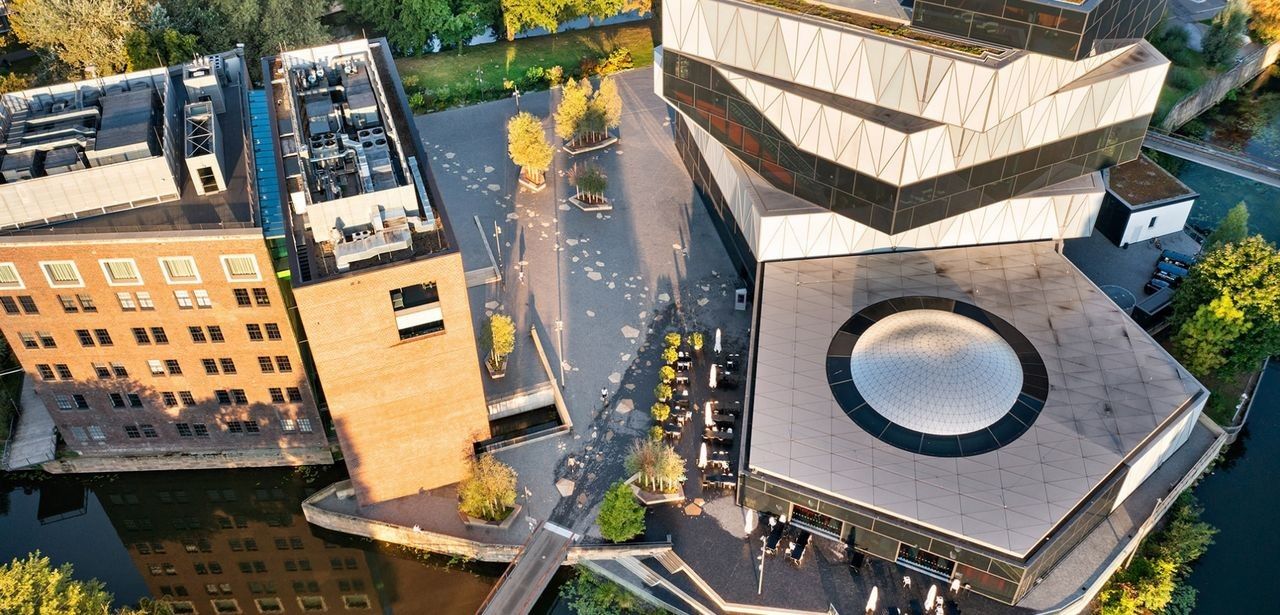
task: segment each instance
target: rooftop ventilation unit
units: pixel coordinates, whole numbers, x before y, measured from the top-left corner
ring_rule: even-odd
[[[203,101],[189,104],[184,107],[185,157],[186,166],[197,194],[202,196],[226,190],[226,178],[223,168],[219,128],[212,101]]]
[[[197,59],[185,65],[183,69],[183,83],[187,93],[187,101],[196,101],[207,100],[213,102],[214,113],[221,114],[226,110],[221,85],[221,78],[224,73],[223,59],[219,56],[206,56]]]

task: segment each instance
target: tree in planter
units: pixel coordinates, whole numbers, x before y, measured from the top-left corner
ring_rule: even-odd
[[[662,426],[656,425],[652,425],[648,433],[650,441],[661,441],[665,436],[664,430]]]
[[[623,105],[615,80],[611,77],[606,76],[601,79],[596,92],[592,100],[593,106],[597,108],[601,116],[606,134],[606,139],[608,135],[606,131],[615,130],[620,127]]]
[[[672,393],[672,389],[667,383],[659,383],[654,390],[654,394],[659,402],[665,402],[671,399]]]
[[[563,141],[567,142],[571,145],[575,143],[580,133],[582,123],[587,114],[590,103],[589,98],[591,93],[590,84],[587,80],[577,81],[568,78],[561,89],[561,99],[554,114],[555,134]]]
[[[458,488],[459,500],[459,510],[468,516],[492,521],[501,521],[515,504],[517,474],[515,470],[498,460],[490,454],[485,454],[472,462],[470,475],[460,483]]]
[[[626,541],[644,533],[645,527],[645,510],[636,500],[629,486],[620,481],[613,484],[606,493],[597,521],[603,538],[612,542]]]
[[[655,421],[660,423],[664,422],[669,418],[671,410],[670,405],[659,402],[653,404],[650,409],[652,415]]]
[[[675,370],[670,365],[663,365],[659,370],[659,378],[661,382],[669,384],[675,380],[676,374]]]
[[[496,313],[489,318],[484,330],[483,341],[489,352],[486,361],[490,369],[494,372],[501,372],[505,370],[507,358],[514,349],[515,335],[515,327],[510,317],[504,314]]]
[[[700,351],[704,345],[704,335],[700,332],[694,332],[688,335],[688,342],[695,351]]]
[[[663,350],[661,357],[665,364],[672,365],[678,360],[678,353],[676,349],[672,347],[668,347]]]
[[[670,444],[665,442],[641,441],[634,444],[625,462],[627,473],[638,474],[637,485],[645,491],[660,493],[671,493],[676,491],[685,478],[684,469],[684,461]]]
[[[580,201],[591,204],[602,204],[607,202],[604,193],[607,188],[607,178],[599,168],[591,165],[580,168],[575,167],[572,179],[573,183],[577,190],[575,197]]]
[[[682,336],[676,332],[670,332],[664,336],[665,345],[670,348],[674,349],[678,349],[682,341]]]
[[[540,120],[528,112],[520,112],[508,121],[508,149],[511,161],[521,167],[522,176],[531,183],[540,186],[545,183],[545,172],[549,167],[554,155],[554,150],[548,142]]]

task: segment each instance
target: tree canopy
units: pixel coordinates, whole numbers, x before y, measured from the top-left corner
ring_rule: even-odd
[[[459,508],[463,513],[472,517],[496,521],[503,519],[507,510],[515,504],[517,474],[514,469],[498,460],[491,454],[484,454],[472,462],[471,474],[459,484],[458,491],[460,501]]]
[[[582,567],[578,567],[576,577],[561,587],[560,594],[568,603],[573,612],[579,615],[646,615],[658,611],[637,596],[609,580],[599,576]]]
[[[1205,34],[1202,40],[1202,51],[1205,61],[1211,65],[1224,65],[1230,63],[1235,57],[1241,45],[1241,36],[1245,33],[1248,20],[1247,10],[1239,3],[1233,0],[1228,3],[1226,7],[1215,16],[1209,29]]]
[[[625,461],[626,472],[639,474],[638,483],[641,488],[648,491],[666,493],[674,492],[685,478],[684,469],[684,461],[670,444],[665,442],[641,441],[635,443]]]
[[[344,9],[368,21],[375,29],[386,33],[388,40],[401,54],[416,55],[429,48],[433,39],[438,40],[442,48],[455,48],[460,50],[497,20],[498,0],[346,0]]]
[[[611,77],[606,76],[601,79],[592,102],[599,108],[605,129],[613,130],[620,127],[623,105],[615,80]]]
[[[1249,6],[1252,17],[1250,21],[1250,27],[1256,37],[1268,43],[1280,40],[1280,0],[1249,0]]]
[[[580,127],[587,114],[591,92],[591,83],[585,79],[578,81],[569,78],[564,84],[561,91],[561,99],[554,114],[555,128],[555,134],[561,139],[566,141],[576,138],[580,133]]]
[[[1207,250],[1228,243],[1234,243],[1245,239],[1248,235],[1248,225],[1249,213],[1245,202],[1240,202],[1229,211],[1224,218],[1208,236],[1204,245]]]
[[[597,521],[603,538],[613,542],[619,542],[629,540],[644,533],[645,527],[645,510],[636,500],[629,486],[620,481],[613,484],[606,493]]]
[[[147,13],[147,6],[144,0],[11,0],[9,17],[13,32],[20,41],[36,52],[51,58],[70,71],[83,74],[91,69],[99,75],[108,75],[126,71],[129,67],[129,58],[126,46],[127,39]]]
[[[1273,245],[1258,236],[1252,236],[1237,242],[1225,244],[1203,253],[1175,295],[1171,324],[1175,332],[1173,343],[1179,351],[1206,348],[1207,339],[1221,339],[1223,326],[1247,330],[1247,335],[1235,335],[1222,349],[1223,361],[1212,370],[1218,375],[1225,376],[1256,368],[1265,357],[1280,352],[1280,254]],[[1227,304],[1242,314],[1242,319],[1236,322],[1234,312],[1226,310]],[[1183,361],[1192,362],[1192,357],[1180,356]],[[1190,321],[1197,321],[1188,329],[1185,325]],[[1229,299],[1229,304],[1222,302],[1223,297]]]
[[[276,54],[283,48],[307,47],[328,41],[331,35],[320,20],[330,7],[328,0],[162,0],[176,31],[196,34],[198,41],[198,51],[206,53],[224,51],[233,48],[238,42],[246,45],[245,58],[252,73],[256,73],[260,67],[257,58]]]
[[[1198,308],[1191,318],[1185,320],[1177,332],[1176,345],[1179,356],[1185,367],[1198,377],[1204,377],[1213,374],[1226,363],[1233,347],[1241,336],[1248,332],[1251,325],[1245,321],[1244,313],[1236,308],[1230,296],[1223,295]]]
[[[541,120],[527,112],[519,112],[508,121],[508,152],[513,162],[521,167],[527,178],[535,183],[540,184],[544,181],[544,175],[554,158],[554,150],[547,140]]]
[[[485,342],[490,350],[490,358],[494,365],[501,365],[514,349],[515,335],[515,327],[510,317],[504,314],[496,313],[489,318],[485,331]]]
[[[174,615],[168,603],[143,599],[138,608],[123,607],[116,610],[111,609],[112,594],[106,591],[102,583],[94,579],[76,580],[71,563],[54,568],[49,558],[36,551],[21,559],[16,558],[7,564],[0,566],[0,613],[7,615],[146,615]]]

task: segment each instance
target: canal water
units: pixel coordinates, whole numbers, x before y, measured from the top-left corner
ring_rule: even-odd
[[[1280,509],[1280,490],[1275,489],[1275,481],[1280,472],[1280,362],[1272,361],[1259,387],[1247,424],[1240,437],[1227,452],[1226,460],[1198,485],[1194,492],[1205,508],[1203,519],[1220,529],[1215,542],[1195,565],[1189,581],[1198,591],[1196,614],[1201,615],[1238,615],[1242,613],[1277,612],[1271,568],[1267,562],[1280,553],[1280,535],[1272,526]]]
[[[1280,68],[1272,66],[1256,79],[1238,90],[1234,97],[1216,106],[1183,128],[1180,132],[1221,147],[1245,153],[1280,167]],[[1280,190],[1201,165],[1179,160],[1170,164],[1167,156],[1161,160],[1181,180],[1200,194],[1188,222],[1200,229],[1212,229],[1231,207],[1243,200],[1250,208],[1250,228],[1275,243],[1280,243]]]
[[[33,477],[29,482],[0,474],[0,559],[7,561],[39,549],[57,565],[72,563],[77,578],[102,580],[121,606],[147,596],[166,596],[197,613],[301,612],[308,610],[402,614],[438,613],[445,615],[475,613],[503,568],[499,565],[474,565],[379,544],[309,526],[300,512],[301,499],[339,477],[332,471],[265,469],[198,472],[137,473],[80,477]]]

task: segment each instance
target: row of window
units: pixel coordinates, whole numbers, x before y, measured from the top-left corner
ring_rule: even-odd
[[[215,614],[236,615],[246,612],[235,598],[215,598],[209,600]],[[323,596],[313,595],[299,595],[296,599],[299,608],[305,612],[322,612],[330,610]],[[285,613],[285,602],[279,597],[254,598],[254,603],[259,613]],[[364,594],[342,596],[343,605],[346,610],[368,610],[372,608],[368,596]],[[194,602],[166,600],[170,610],[176,615],[191,615],[198,612]],[[220,586],[215,584],[206,585],[211,595],[218,595],[217,591]],[[220,587],[226,587],[226,593],[230,593],[230,585],[224,584]]]
[[[39,261],[38,267],[48,285],[53,288],[85,287],[85,280],[76,262],[69,260]],[[137,286],[145,284],[135,258],[117,258],[97,260],[107,283],[112,286]],[[172,285],[202,283],[202,277],[194,258],[189,256],[160,257],[158,261],[166,282]],[[263,280],[254,255],[220,255],[224,276],[228,282],[257,282]],[[0,264],[0,289],[19,290],[26,288],[26,284],[15,263],[4,262]]]
[[[237,561],[238,571],[245,574],[267,573],[268,571],[265,561],[260,560]],[[352,557],[334,557],[330,559],[330,570],[338,571],[359,569],[357,558]],[[213,561],[192,563],[196,573],[200,575],[210,574],[215,575],[223,574],[223,569],[220,563]],[[310,560],[305,558],[296,560],[284,560],[284,569],[291,572],[306,571],[313,571]],[[149,565],[152,576],[175,576],[177,572],[176,567],[168,563],[158,563]],[[350,582],[344,581],[349,588],[353,587]],[[232,551],[244,551],[243,547]],[[268,593],[274,593],[273,589]]]
[[[180,422],[174,424],[176,434],[182,438],[210,438],[209,426],[204,423]],[[106,440],[106,433],[102,426],[91,425],[86,427],[76,426],[70,427],[72,437],[79,442]],[[135,424],[123,426],[124,433],[128,439],[153,439],[161,437],[154,424]],[[261,425],[255,420],[229,420],[224,422],[225,430],[231,434],[261,434]],[[280,420],[282,430],[288,433],[311,433],[314,427],[310,418]]]
[[[197,402],[191,391],[161,391],[160,395],[163,405],[168,408],[197,406]],[[56,394],[54,398],[58,409],[63,411],[90,410],[91,406],[84,394]],[[303,401],[300,387],[270,387],[267,392],[273,403],[299,403]],[[113,408],[144,408],[142,396],[135,392],[110,392],[108,397]],[[214,390],[214,396],[220,405],[248,405],[246,390],[237,388]],[[64,376],[58,368],[65,369],[65,379],[70,379],[71,374],[65,365],[58,364],[52,367],[45,365],[38,366],[42,376],[47,378],[44,369],[50,369],[48,376]]]
[[[258,356],[258,363],[261,373],[292,373],[291,359],[285,355],[274,356]],[[150,373],[154,376],[179,376],[184,373],[177,359],[151,359],[147,361]],[[57,380],[73,380],[73,374],[67,364],[37,364],[36,369],[41,379],[48,381]],[[230,358],[201,359],[206,375],[216,375],[220,374],[233,375],[237,373],[234,361]],[[98,379],[128,378],[128,370],[121,363],[112,363],[108,364],[94,363],[93,368]]]
[[[212,308],[214,304],[209,292],[203,289],[193,290],[174,290],[174,297],[177,307],[181,309],[199,308],[204,309]],[[233,298],[237,307],[271,306],[270,295],[265,287],[232,289]],[[0,306],[8,315],[39,314],[39,309],[33,297],[29,295],[0,296]],[[117,293],[117,298],[123,311],[150,311],[157,308],[150,292],[139,291],[134,293],[124,292]],[[58,295],[59,302],[65,313],[97,313],[98,309],[91,296],[86,294]]]
[[[167,345],[170,341],[164,327],[132,327],[131,333],[137,345]],[[250,341],[278,341],[283,339],[279,323],[247,323],[246,333]],[[19,338],[25,349],[57,349],[57,341],[50,332],[44,331],[19,332]],[[82,347],[112,346],[114,342],[108,329],[76,329],[75,334]],[[204,326],[188,326],[188,331],[193,343],[222,343],[226,341],[223,331],[219,325]]]

